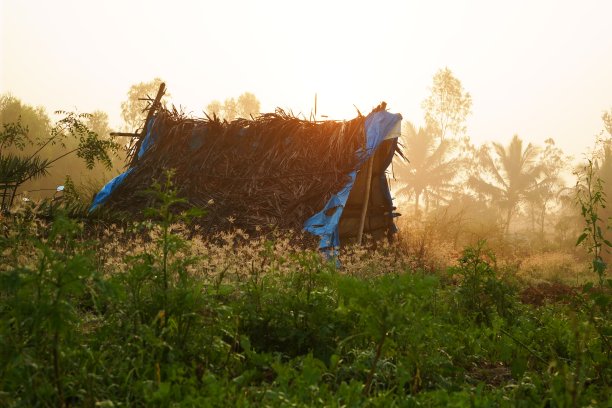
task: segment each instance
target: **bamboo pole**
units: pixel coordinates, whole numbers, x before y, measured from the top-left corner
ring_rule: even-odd
[[[145,120],[144,127],[142,133],[146,133],[146,128],[148,124],[149,121],[160,103],[161,99],[165,93],[165,83],[161,82],[156,97],[149,109],[147,116]]]
[[[374,152],[373,152],[367,163],[367,172],[366,187],[364,196],[364,200],[362,208],[359,228],[357,238],[357,244],[360,245],[362,244],[362,240],[366,216],[368,208],[369,200],[370,196],[371,182],[373,167],[374,156]]]
[[[165,93],[165,83],[161,82],[156,97],[152,104],[149,108],[147,116],[145,120],[144,125],[141,131],[136,133],[139,138],[136,142],[134,146],[130,146],[130,149],[133,149],[131,154],[132,154],[130,162],[126,164],[126,168],[131,167],[138,161],[138,155],[137,153],[145,137],[147,130],[147,126],[154,113],[160,106],[161,99]]]
[[[116,132],[112,132],[108,134],[111,136],[116,136],[127,137],[131,137],[136,138],[134,137],[138,137],[142,136],[138,133],[117,132]]]

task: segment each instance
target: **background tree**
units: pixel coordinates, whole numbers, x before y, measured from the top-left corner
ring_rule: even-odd
[[[102,140],[114,140],[109,134],[114,131],[109,124],[109,118],[107,113],[100,110],[96,110],[87,116],[84,121],[87,127]],[[127,145],[120,149],[115,154],[111,156],[112,166],[112,172],[118,173],[122,169],[125,164],[126,157],[128,150]],[[108,169],[102,165],[97,165],[94,169],[94,173],[96,177],[95,183],[101,183],[106,181],[110,178],[115,176],[112,174],[108,174]],[[126,140],[121,141],[127,144]],[[94,185],[92,188],[96,188]]]
[[[602,121],[603,119],[605,129],[610,137],[612,137],[612,109],[610,109],[610,110],[603,113],[602,116]]]
[[[3,136],[0,148],[0,154],[3,158],[3,168],[0,172],[4,179],[17,178],[22,190],[27,190],[30,198],[44,197],[54,193],[57,185],[63,184],[68,175],[81,187],[83,182],[89,182],[93,174],[97,175],[96,188],[109,178],[104,174],[109,164],[121,165],[116,154],[119,146],[109,136],[108,117],[105,112],[97,111],[92,114],[60,113],[59,119],[52,125],[51,120],[43,108],[31,106],[23,103],[17,98],[11,95],[1,95],[0,100],[0,132]],[[71,154],[78,155],[84,160],[69,160]],[[90,165],[95,167],[95,172],[87,171]],[[96,156],[95,152],[102,154],[102,150],[106,151],[105,155]]]
[[[465,123],[467,116],[471,111],[472,101],[470,94],[464,90],[459,80],[455,78],[449,68],[445,68],[440,70],[434,75],[432,87],[430,88],[431,94],[423,101],[422,106],[425,112],[425,118],[427,126],[436,130],[438,136],[443,140],[450,133],[457,136],[465,132],[466,128]]]
[[[121,103],[121,116],[124,122],[126,130],[131,132],[140,129],[143,125],[146,118],[146,109],[149,105],[149,101],[143,99],[149,98],[153,99],[156,95],[160,85],[164,81],[158,77],[149,82],[142,82],[131,86],[127,94],[128,99]],[[162,99],[162,103],[168,99],[171,95],[167,92]]]
[[[97,162],[101,163],[109,170],[112,165],[110,154],[118,149],[118,145],[112,140],[99,138],[84,122],[91,115],[68,112],[57,112],[64,116],[51,129],[50,133],[46,136],[35,138],[30,137],[28,129],[19,122],[3,124],[3,129],[0,133],[0,192],[3,197],[11,197],[2,201],[2,211],[8,211],[17,191],[25,183],[33,179],[40,178],[48,174],[48,170],[58,161],[74,153],[82,160],[87,168],[91,170]],[[62,146],[60,152],[49,156],[45,150],[49,146]],[[22,153],[26,147],[34,149],[33,153]]]
[[[394,169],[402,187],[396,193],[414,197],[415,215],[419,213],[420,200],[422,196],[425,200],[426,212],[429,208],[429,204],[432,198],[437,201],[444,200],[449,196],[453,189],[452,182],[460,166],[460,158],[449,158],[453,145],[447,140],[437,141],[435,135],[435,130],[428,128],[420,128],[417,132],[412,124],[408,123],[405,127],[403,139],[404,147],[404,153],[410,162],[400,161],[396,162]]]
[[[463,170],[469,150],[473,148],[466,137],[462,146],[458,140],[445,138],[450,133],[457,135],[465,131],[465,122],[471,107],[471,97],[462,87],[460,81],[454,77],[449,68],[443,68],[434,75],[430,94],[422,103],[426,126],[417,130],[411,125],[406,126],[404,142],[409,163],[397,160],[395,166],[401,187],[398,192],[415,198],[415,214],[418,214],[421,197],[425,199],[425,210],[428,211],[431,200],[437,205],[442,201],[446,201],[459,185],[465,184],[456,181],[461,177],[468,178]]]
[[[206,107],[206,113],[211,117],[215,115],[220,118],[230,122],[237,118],[243,118],[248,119],[260,113],[260,102],[255,95],[249,92],[245,92],[236,99],[232,97],[226,99],[222,105],[218,100],[214,100]]]
[[[53,177],[52,172],[61,166],[56,165],[55,169],[47,167],[43,161],[48,158],[57,157],[61,152],[61,146],[57,145],[47,146],[42,155],[36,159],[24,160],[38,149],[38,141],[49,135],[52,129],[51,120],[43,107],[35,107],[24,103],[14,95],[4,94],[0,98],[0,123],[2,131],[2,146],[0,153],[2,157],[2,167],[0,171],[2,179],[6,181],[10,180],[19,181],[24,174],[28,174],[28,181],[19,183],[29,190],[41,190],[47,188],[53,188],[62,182],[63,177]]]
[[[530,144],[523,150],[523,142],[516,134],[506,148],[499,143],[492,143],[496,158],[491,155],[490,149],[485,146],[480,151],[480,161],[484,174],[470,177],[469,184],[478,192],[490,197],[494,203],[507,212],[504,223],[504,231],[508,233],[511,220],[518,207],[538,185],[538,179],[542,173],[542,166],[537,163],[539,149]]]
[[[30,137],[40,137],[49,133],[51,128],[51,120],[43,107],[35,107],[22,103],[21,100],[10,94],[4,94],[0,96],[0,124],[16,123],[19,122],[28,130]]]
[[[232,97],[233,98],[229,98],[225,99],[222,110],[224,119],[230,122],[234,120],[237,116],[238,111],[238,107],[235,99]]]
[[[215,116],[219,118],[223,117],[222,116],[222,112],[223,106],[220,101],[216,100],[213,100],[212,102],[208,104],[206,108],[206,112],[211,118]]]
[[[537,184],[527,195],[527,200],[530,206],[532,223],[532,230],[535,230],[535,224],[538,223],[540,239],[544,240],[545,219],[547,214],[557,202],[558,195],[562,189],[566,187],[561,176],[561,172],[567,167],[571,159],[565,155],[561,149],[556,146],[553,139],[550,138],[545,141],[545,148],[541,151],[537,161],[540,165],[542,172],[542,176]]]
[[[238,116],[247,119],[260,113],[260,102],[253,93],[246,92],[238,97],[237,104],[237,112]]]
[[[85,122],[88,128],[102,138],[109,138],[109,134],[113,131],[112,130],[109,125],[109,118],[107,113],[100,110],[97,110],[88,115]]]

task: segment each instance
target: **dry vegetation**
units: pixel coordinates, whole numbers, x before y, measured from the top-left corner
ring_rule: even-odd
[[[280,110],[273,114],[264,114],[252,120],[238,119],[228,123],[217,118],[205,119],[187,118],[177,112],[162,109],[157,114],[149,130],[150,138],[141,137],[135,145],[130,165],[133,170],[112,195],[106,206],[114,211],[128,211],[133,214],[139,213],[151,202],[138,193],[148,188],[152,180],[160,179],[167,169],[174,168],[174,180],[189,204],[207,209],[207,217],[202,226],[208,234],[237,227],[254,235],[257,228],[269,231],[274,228],[301,230],[306,219],[323,208],[327,200],[347,183],[349,173],[357,163],[356,152],[364,146],[363,131],[365,116],[345,122],[315,122],[299,119]],[[141,158],[138,154],[143,143],[151,146]]]

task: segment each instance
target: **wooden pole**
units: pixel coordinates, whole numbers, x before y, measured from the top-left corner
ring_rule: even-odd
[[[132,153],[130,163],[127,164],[126,167],[132,167],[138,160],[138,155],[137,153],[140,146],[143,141],[146,134],[147,126],[155,111],[158,107],[163,96],[165,92],[165,83],[162,82],[160,85],[155,99],[150,107],[141,132],[137,133],[137,138],[139,138],[136,142],[134,146],[130,146]]]
[[[371,181],[373,169],[374,153],[373,152],[367,163],[367,172],[366,187],[364,195],[364,202],[363,202],[361,215],[359,228],[357,238],[357,244],[360,245],[362,244],[362,240],[365,223],[365,220],[368,208],[371,186]]]
[[[135,138],[136,137],[140,137],[141,135],[137,133],[116,132],[111,132],[110,135],[111,136],[131,137]]]
[[[165,83],[162,82],[159,87],[158,92],[155,99],[153,103],[149,109],[148,114],[145,120],[143,131],[142,133],[146,133],[146,128],[147,126],[149,121],[153,115],[159,104],[165,92]]]

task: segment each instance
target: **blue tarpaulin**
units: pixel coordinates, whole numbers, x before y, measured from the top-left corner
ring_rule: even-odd
[[[322,210],[311,217],[304,224],[304,230],[320,237],[320,241],[319,248],[323,250],[340,246],[338,227],[341,216],[356,179],[358,169],[375,153],[377,148],[398,123],[403,118],[398,114],[394,114],[384,111],[370,113],[366,119],[365,123],[366,139],[366,149],[356,152],[359,162],[356,169],[349,174],[349,180],[339,192],[333,195]],[[385,196],[390,200],[390,194],[387,189]]]
[[[131,168],[124,172],[120,174],[111,180],[97,193],[89,210],[91,212],[104,203],[109,198],[111,194],[123,181],[133,170],[135,168]]]
[[[91,212],[106,202],[112,193],[135,168],[134,166],[109,181],[96,195],[88,211]],[[152,132],[154,117],[149,122],[147,128],[147,132],[138,152],[136,157],[140,158],[152,144],[156,138],[156,134]]]

